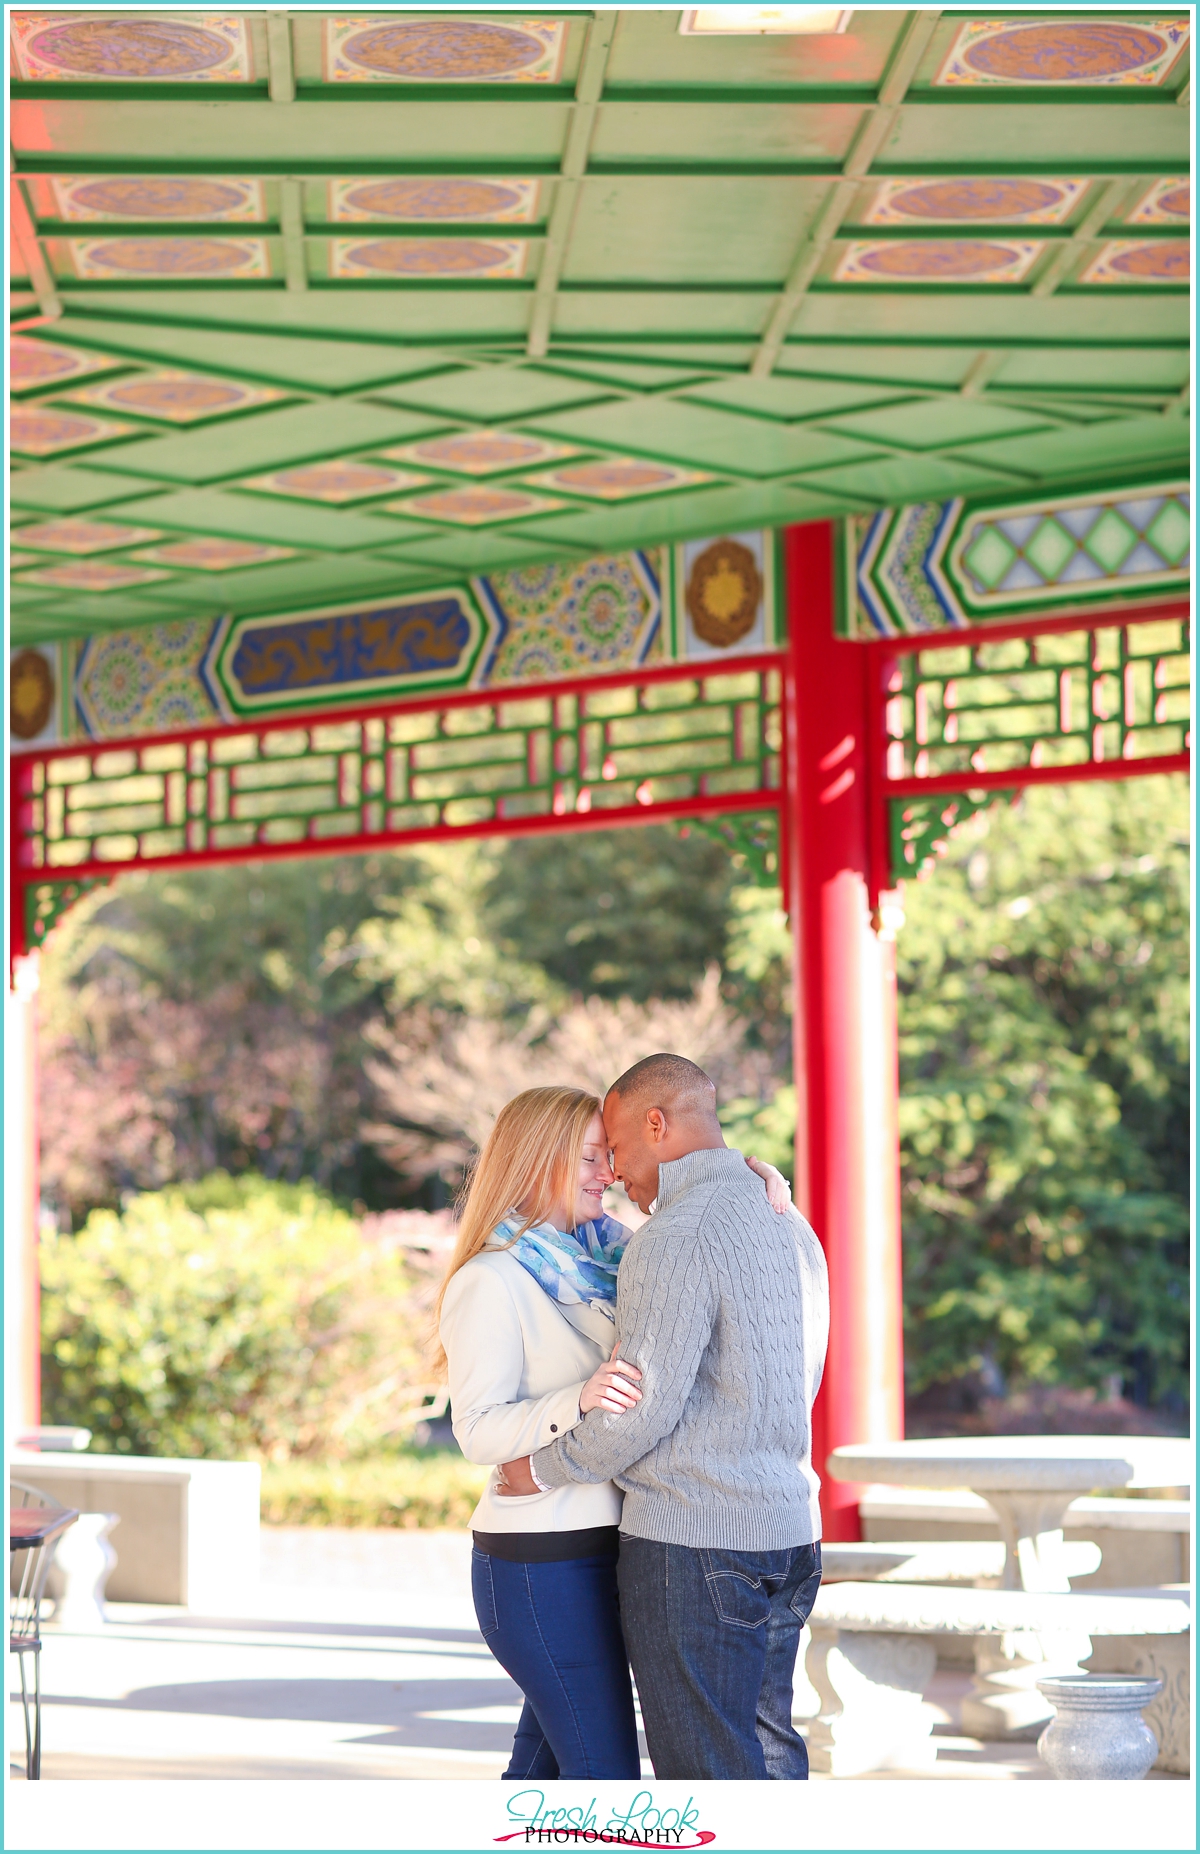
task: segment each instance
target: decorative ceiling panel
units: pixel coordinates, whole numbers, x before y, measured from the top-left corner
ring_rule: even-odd
[[[34,584],[55,562],[30,539],[15,590],[17,641],[228,610],[238,619],[437,590],[448,574],[565,569],[578,558],[754,532],[772,523],[987,495],[1071,499],[1141,471],[1148,483],[1177,480],[1188,459],[1189,20],[1181,13],[951,14],[860,8],[840,33],[680,33],[677,9],[621,8],[613,16],[461,13],[297,11],[268,23],[262,14],[57,12],[15,15],[12,146],[22,230],[13,281],[14,512],[27,528],[69,520],[121,538],[57,564],[111,569],[74,583]],[[895,112],[871,161],[864,157],[879,106]]]

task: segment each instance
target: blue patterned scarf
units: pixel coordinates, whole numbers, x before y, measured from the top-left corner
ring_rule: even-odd
[[[522,1220],[514,1213],[497,1225],[492,1238],[497,1243],[512,1243],[509,1253],[528,1271],[571,1322],[588,1331],[595,1323],[573,1315],[572,1309],[602,1315],[609,1328],[614,1324],[617,1270],[631,1232],[623,1225],[607,1216],[578,1225],[573,1231],[563,1233],[547,1222],[532,1226],[514,1242]]]

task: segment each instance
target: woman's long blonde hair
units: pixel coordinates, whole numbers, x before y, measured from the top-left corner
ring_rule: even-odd
[[[454,1275],[485,1248],[498,1224],[515,1211],[522,1223],[505,1248],[558,1207],[573,1206],[588,1127],[601,1110],[599,1098],[570,1087],[541,1087],[524,1091],[503,1107],[463,1188],[459,1201],[461,1217],[455,1249],[438,1294],[434,1311],[434,1369],[443,1376],[446,1369],[445,1353],[437,1334],[445,1292]]]

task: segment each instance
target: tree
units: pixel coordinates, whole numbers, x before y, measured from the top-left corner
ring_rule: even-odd
[[[1121,784],[1031,788],[1017,806],[991,808],[962,830],[928,881],[909,885],[899,944],[906,1345],[910,1391],[979,1370],[1014,1381],[1098,1386],[1116,1375],[1139,1402],[1180,1402],[1187,1383],[1188,1089],[1188,812],[1184,782],[1153,778]]]

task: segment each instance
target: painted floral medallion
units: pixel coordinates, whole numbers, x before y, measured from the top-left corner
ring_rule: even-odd
[[[10,18],[17,75],[28,81],[157,82],[248,82],[252,74],[245,19],[237,15],[141,16],[62,17],[52,14],[16,13]]]
[[[51,184],[59,217],[66,221],[261,221],[266,217],[262,183],[254,180],[159,176],[114,176],[102,178],[52,178]]]
[[[225,277],[244,279],[266,278],[269,274],[267,247],[262,239],[236,239],[193,237],[146,238],[126,237],[66,241],[78,276],[88,280],[136,280],[159,279],[175,281],[207,280]]]
[[[566,33],[565,22],[510,17],[503,22],[449,17],[404,20],[332,15],[325,18],[325,74],[328,81],[414,83],[556,82],[560,76]]]
[[[495,280],[519,278],[524,273],[527,250],[526,241],[468,238],[416,238],[396,237],[369,241],[338,239],[331,241],[331,274],[338,278],[439,278],[468,279],[484,277]]]
[[[422,177],[330,182],[329,191],[329,216],[332,221],[354,222],[379,221],[412,222],[424,221],[459,222],[529,222],[536,217],[540,183],[536,180]]]

